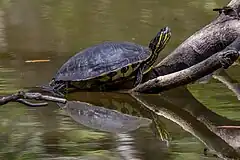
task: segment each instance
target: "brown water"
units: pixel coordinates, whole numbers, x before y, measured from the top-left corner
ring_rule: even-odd
[[[172,0],[165,1],[155,0],[123,0],[119,1],[103,0],[9,0],[0,0],[0,91],[2,95],[15,92],[21,89],[47,83],[52,77],[60,66],[72,55],[82,49],[107,40],[118,41],[132,41],[146,46],[152,37],[161,27],[168,25],[172,30],[172,38],[170,42],[161,54],[160,60],[168,54],[186,38],[216,17],[216,13],[212,9],[226,4],[226,0],[184,0],[180,1]],[[152,126],[145,126],[127,133],[109,133],[88,127],[75,122],[67,110],[60,109],[58,105],[53,103],[46,107],[40,108],[29,108],[20,104],[10,103],[0,108],[0,159],[6,160],[45,159],[88,159],[92,160],[99,159],[140,159],[144,160],[167,159],[182,159],[186,160],[199,159],[216,159],[212,157],[207,157],[202,154],[204,146],[200,140],[173,122],[162,117],[158,117],[159,126],[171,135],[171,141],[162,141]],[[194,97],[192,97],[187,90],[172,90],[160,96],[149,96],[145,98],[150,102],[161,108],[175,107],[186,108],[192,108],[196,107],[195,112],[202,111],[209,112],[203,105],[217,113],[232,119],[239,120],[240,105],[235,95],[222,84],[214,80],[207,84],[196,84],[187,86]],[[72,100],[86,101],[95,105],[119,110],[126,113],[152,119],[152,114],[148,111],[144,110],[142,105],[129,95],[111,93],[81,93],[71,96]],[[232,77],[240,80],[237,65],[228,70]],[[32,59],[50,59],[50,62],[38,63],[24,63]],[[84,105],[75,106],[80,107]]]

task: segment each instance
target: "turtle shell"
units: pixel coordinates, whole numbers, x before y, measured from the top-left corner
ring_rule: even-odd
[[[149,57],[151,53],[148,48],[134,43],[126,42],[105,42],[89,48],[88,48],[78,53],[72,57],[59,69],[54,78],[55,81],[83,81],[88,80],[102,76],[116,71],[133,64],[139,63],[145,60]]]

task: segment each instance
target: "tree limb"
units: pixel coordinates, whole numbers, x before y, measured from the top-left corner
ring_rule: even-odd
[[[23,104],[26,105],[34,107],[35,106],[45,106],[49,103],[46,102],[38,103],[33,103],[26,100],[26,99],[33,100],[41,100],[54,102],[63,103],[65,104],[68,101],[65,99],[51,96],[43,95],[40,93],[36,93],[26,92],[20,91],[20,92],[10,95],[1,97],[0,100],[0,105],[2,105],[6,104],[10,102],[18,102]]]
[[[240,31],[240,22],[239,17],[235,14],[229,13],[230,14],[221,13],[216,19],[191,36],[180,45],[171,53],[159,63],[156,67],[143,77],[143,82],[146,82],[150,80],[158,77],[163,76],[186,69],[199,63],[205,60],[211,56],[224,50],[231,49],[231,44],[234,40],[235,42],[239,41]],[[234,12],[236,12],[239,16],[240,9],[240,1],[236,0],[232,0],[228,5],[228,6],[233,8]],[[165,89],[159,85],[160,89],[153,92],[154,93],[160,92]],[[183,84],[187,84],[186,80],[184,83],[179,82],[176,86],[170,87],[172,88],[177,86]],[[239,51],[240,44],[236,46],[235,50]],[[149,85],[145,87],[150,91]],[[203,74],[199,74],[203,77],[206,72]],[[134,89],[135,92],[139,89]],[[174,77],[169,77],[169,79],[173,78]],[[212,67],[211,71],[214,71]],[[167,87],[170,84],[166,84]],[[203,68],[198,69],[203,70]],[[202,78],[197,76],[195,77]],[[187,81],[191,79],[189,79],[189,77]],[[140,86],[137,87],[140,88]]]
[[[159,76],[175,72],[180,70],[185,69],[202,61],[206,59],[216,53],[221,51],[235,40],[240,34],[240,22],[238,17],[221,14],[213,21],[195,33],[187,39],[180,45],[170,54],[165,58],[155,67],[158,72]],[[231,1],[228,6],[239,9],[240,5],[238,1]],[[239,13],[238,10],[235,11]]]
[[[216,54],[213,55],[207,59],[193,66],[183,70],[166,75],[155,78],[144,83],[139,85],[133,89],[132,88],[131,92],[152,93],[158,93],[156,92],[167,90],[181,85],[185,85],[194,81],[195,81],[200,78],[211,73],[216,70],[222,67],[224,68],[228,68],[231,64],[233,64],[235,60],[239,57],[239,53],[235,50],[233,50],[234,48],[229,49],[231,50],[225,50]]]

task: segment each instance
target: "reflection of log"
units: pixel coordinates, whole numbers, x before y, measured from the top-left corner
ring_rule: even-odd
[[[176,123],[180,126],[185,130],[190,133],[201,141],[209,148],[216,152],[217,155],[222,158],[227,158],[238,159],[240,158],[240,154],[231,146],[227,143],[220,137],[217,135],[212,131],[205,125],[199,121],[193,116],[188,112],[183,110],[180,108],[174,105],[169,104],[168,102],[158,101],[152,101],[152,97],[148,96],[140,95],[133,95],[134,99],[135,98],[142,104],[146,107],[153,111],[157,114],[162,116]],[[152,96],[156,96],[156,100],[159,95],[154,95]],[[160,107],[163,106],[165,107]]]
[[[235,80],[231,77],[223,70],[219,70],[216,72],[217,73],[213,75],[213,77],[221,82],[227,86],[229,90],[230,89],[237,97],[239,101],[240,99],[240,86],[239,82]]]
[[[208,128],[210,130],[227,142],[230,145],[235,148],[239,148],[240,146],[240,142],[239,131],[240,121],[228,119],[228,118],[217,114],[206,107],[194,98],[191,94],[187,89],[183,87],[180,87],[173,90],[170,90],[161,94],[161,97],[160,97],[155,101],[151,103],[155,103],[160,104],[156,107],[163,105],[161,106],[174,106],[184,110],[188,112],[194,117],[202,123],[206,125]],[[167,105],[162,103],[164,102],[161,99],[169,103]]]
[[[240,121],[233,120],[229,119],[228,118],[218,114],[208,108],[201,103],[190,93],[186,87],[181,87],[161,93],[161,98],[178,107],[188,112],[210,128],[214,128],[216,126],[237,125],[240,125]],[[240,147],[240,142],[239,145]]]

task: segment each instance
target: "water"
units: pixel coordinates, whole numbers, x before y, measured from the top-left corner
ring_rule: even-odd
[[[0,5],[0,91],[2,95],[15,92],[23,88],[27,88],[46,83],[50,80],[60,66],[75,53],[82,49],[107,40],[118,41],[132,41],[146,46],[152,37],[161,27],[168,25],[172,30],[173,34],[170,42],[161,54],[159,61],[179,45],[182,41],[216,17],[216,13],[211,9],[227,4],[224,0],[215,1],[211,0],[183,0],[177,4],[175,0],[162,1],[158,0],[124,0],[120,1],[102,0],[70,0],[66,1],[62,0],[1,0]],[[196,135],[186,132],[186,128],[180,124],[173,123],[173,119],[162,116],[157,119],[163,133],[168,133],[171,138],[168,142],[162,141],[154,126],[144,126],[128,133],[108,133],[82,125],[74,121],[68,111],[60,108],[57,104],[51,103],[48,107],[38,108],[31,108],[15,103],[10,103],[0,108],[0,159],[7,160],[24,159],[88,159],[92,160],[99,159],[140,159],[144,160],[165,159],[192,159],[216,159],[212,156],[204,156],[203,152],[204,146],[202,141],[208,141],[208,137],[201,136],[201,131]],[[196,115],[203,112],[213,121],[220,124],[226,121],[230,123],[231,121],[215,114],[215,112],[230,119],[239,120],[239,103],[236,97],[227,87],[215,80],[211,80],[209,84],[196,84],[187,86],[194,97],[185,89],[175,89],[160,96],[154,96],[138,97],[142,100],[169,113],[173,113],[187,118],[180,122],[189,121],[195,124],[193,119],[184,113],[173,108],[182,108]],[[85,101],[91,104],[121,111],[126,114],[135,115],[151,119],[153,115],[150,110],[144,109],[143,105],[128,95],[112,93],[81,93],[70,96],[71,100]],[[234,66],[228,70],[233,77],[239,80],[238,66]],[[28,63],[24,61],[32,59],[49,59],[51,62],[35,63]],[[207,110],[204,105],[213,111]]]

